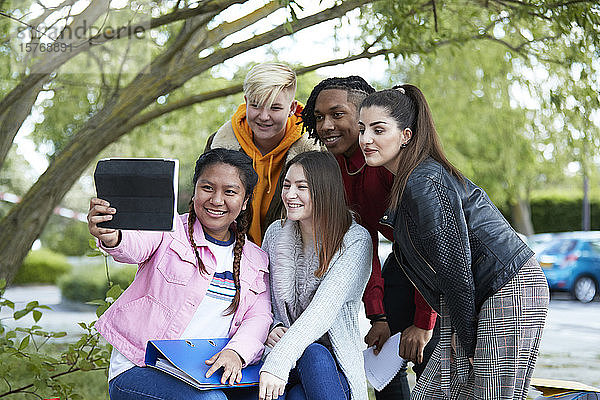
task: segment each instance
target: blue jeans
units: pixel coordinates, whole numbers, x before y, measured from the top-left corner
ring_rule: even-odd
[[[333,356],[327,348],[320,344],[316,343],[311,343],[306,349],[301,357],[298,361],[296,367],[290,373],[290,377],[284,396],[280,396],[279,399],[284,400],[346,400],[350,399],[350,389],[346,378],[342,372],[338,370],[337,364]]]
[[[191,400],[257,400],[256,387],[206,390],[199,390],[178,379],[167,374],[152,368],[136,366],[120,374],[109,382],[109,394],[111,400]]]
[[[407,367],[402,367],[393,379],[380,391],[375,391],[375,396],[376,400],[410,400],[410,387],[408,383],[407,372]]]

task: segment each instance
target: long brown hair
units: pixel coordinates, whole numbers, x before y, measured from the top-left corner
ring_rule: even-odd
[[[252,220],[252,204],[251,199],[254,188],[258,180],[258,176],[252,166],[252,160],[245,154],[239,151],[229,150],[218,148],[209,151],[200,156],[196,163],[195,171],[193,181],[194,191],[198,179],[202,174],[206,168],[214,164],[223,163],[235,167],[238,171],[240,180],[244,186],[247,203],[246,209],[241,211],[235,220],[235,229],[236,241],[234,246],[233,273],[233,277],[236,293],[232,302],[226,311],[226,315],[230,315],[236,311],[240,300],[240,265],[243,247],[245,243],[245,239]],[[190,204],[188,220],[188,232],[191,245],[198,263],[199,270],[203,273],[207,273],[206,269],[199,255],[193,236],[193,226],[197,218],[194,209],[193,200],[190,200]]]
[[[328,152],[310,151],[298,155],[287,163],[281,176],[284,178],[292,164],[299,164],[303,169],[307,180],[313,207],[312,219],[315,250],[319,258],[319,267],[315,272],[315,277],[322,277],[327,271],[334,254],[342,247],[344,237],[352,222],[352,215],[346,204],[344,187],[339,166],[333,155]]]
[[[385,109],[391,117],[395,119],[400,130],[411,128],[412,135],[405,148],[399,149],[399,162],[391,191],[390,205],[391,209],[397,209],[409,177],[412,172],[421,162],[430,157],[437,161],[451,174],[464,183],[464,178],[461,172],[449,162],[444,153],[441,144],[440,139],[435,127],[429,106],[422,92],[415,85],[405,84],[393,88],[375,92],[366,97],[363,101],[360,108],[364,108],[376,106]]]

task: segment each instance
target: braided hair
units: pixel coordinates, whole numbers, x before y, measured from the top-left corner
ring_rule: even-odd
[[[246,234],[250,226],[252,218],[252,195],[254,188],[258,181],[258,176],[252,166],[252,159],[242,152],[220,148],[216,148],[209,151],[200,156],[196,163],[195,171],[193,179],[193,186],[195,187],[198,180],[207,167],[219,163],[230,165],[234,167],[238,170],[239,176],[245,190],[245,200],[248,200],[246,209],[241,211],[235,220],[235,231],[236,239],[234,247],[233,272],[233,277],[236,293],[232,302],[227,311],[228,316],[235,312],[239,304],[240,298],[240,265],[243,247],[245,243]],[[206,269],[199,255],[193,236],[193,226],[197,218],[194,208],[193,200],[190,200],[190,204],[188,220],[188,229],[189,239],[197,261],[199,270],[203,273],[207,273]]]
[[[355,105],[357,110],[365,97],[376,91],[361,76],[349,76],[342,78],[338,77],[328,78],[322,81],[314,87],[301,114],[303,125],[303,131],[308,132],[310,138],[318,140],[318,136],[316,130],[316,120],[314,115],[317,97],[323,90],[334,89],[345,90],[348,94],[348,100]]]

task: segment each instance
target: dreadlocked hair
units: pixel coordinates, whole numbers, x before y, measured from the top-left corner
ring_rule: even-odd
[[[310,138],[318,140],[318,136],[316,130],[316,120],[314,115],[317,96],[324,90],[333,89],[338,89],[346,91],[348,95],[348,100],[355,105],[357,110],[365,97],[376,91],[364,79],[359,76],[349,76],[342,78],[338,77],[328,78],[322,81],[314,87],[301,114],[303,125],[303,132],[308,132]]]
[[[239,177],[244,187],[245,199],[247,202],[246,209],[241,211],[235,220],[234,234],[236,235],[236,239],[234,247],[233,272],[233,277],[236,293],[232,302],[226,311],[226,315],[232,314],[236,311],[240,301],[240,267],[242,252],[245,242],[246,235],[251,224],[252,216],[252,195],[254,188],[258,181],[258,176],[252,165],[252,159],[242,152],[220,148],[216,148],[209,151],[200,156],[196,163],[196,165],[193,181],[194,190],[198,180],[207,167],[220,163],[233,166],[238,170]],[[188,229],[189,239],[197,260],[199,270],[203,273],[207,273],[206,269],[199,255],[194,239],[194,233],[193,226],[197,218],[194,208],[193,198],[191,199],[188,220]]]

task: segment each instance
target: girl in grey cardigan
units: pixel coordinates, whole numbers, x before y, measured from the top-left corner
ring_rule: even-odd
[[[262,247],[269,255],[274,324],[267,340],[267,347],[272,347],[261,370],[259,389],[259,399],[276,399],[283,395],[288,399],[366,400],[368,396],[361,349],[362,345],[358,321],[358,316],[362,295],[371,272],[372,245],[368,232],[352,220],[352,216],[345,203],[342,180],[338,165],[333,156],[325,152],[305,152],[293,159],[285,166],[282,196],[287,218],[274,222],[266,232]]]

